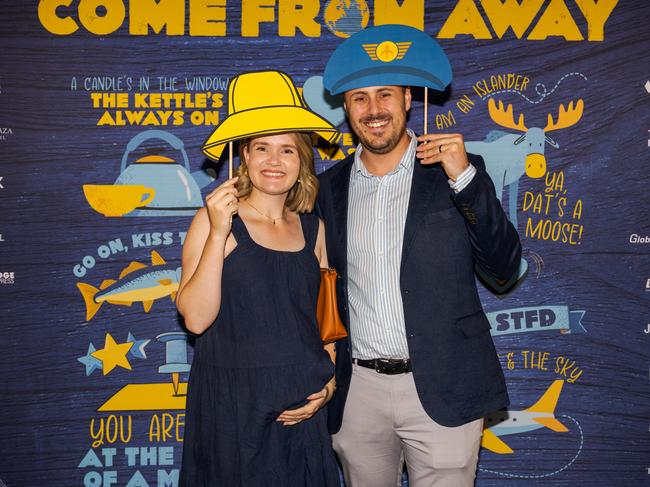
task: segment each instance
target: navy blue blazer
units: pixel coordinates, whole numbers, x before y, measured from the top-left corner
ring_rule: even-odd
[[[424,409],[433,420],[445,426],[459,426],[507,406],[509,401],[504,377],[490,333],[490,325],[480,303],[474,273],[475,264],[497,280],[508,280],[518,271],[522,246],[516,230],[507,219],[480,156],[469,154],[469,161],[478,169],[475,177],[460,193],[455,194],[448,185],[448,179],[440,164],[422,165],[416,159],[404,233],[400,277],[406,332],[416,389]],[[349,329],[347,277],[347,221],[350,172],[355,158],[351,155],[319,176],[320,183],[317,211],[325,223],[329,264],[341,274],[338,284],[339,309],[342,319]],[[328,406],[328,426],[331,433],[336,433],[340,428],[352,370],[350,338],[337,342],[336,392]]]

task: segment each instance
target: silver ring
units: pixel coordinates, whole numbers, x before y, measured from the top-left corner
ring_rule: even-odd
[[[442,145],[439,145],[439,151],[440,153],[444,151],[443,150],[442,148],[444,144],[440,144]]]

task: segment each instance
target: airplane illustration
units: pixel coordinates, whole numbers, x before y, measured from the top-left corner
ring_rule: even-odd
[[[527,409],[520,411],[507,410],[488,415],[485,420],[485,426],[481,446],[497,454],[510,454],[514,451],[499,437],[527,432],[546,427],[556,432],[567,432],[568,428],[555,418],[554,412],[565,380],[555,380],[537,402]]]
[[[393,51],[391,47],[387,44],[382,51],[382,55],[387,58],[391,57],[393,53]]]
[[[86,283],[76,283],[86,305],[86,321],[92,319],[103,303],[107,302],[114,305],[131,306],[133,302],[141,302],[145,312],[149,312],[153,304],[154,300],[167,296],[174,300],[179,286],[181,271],[181,267],[169,264],[155,251],[151,251],[152,265],[148,266],[139,262],[131,262],[120,274],[118,280],[107,279],[100,284],[99,289]]]

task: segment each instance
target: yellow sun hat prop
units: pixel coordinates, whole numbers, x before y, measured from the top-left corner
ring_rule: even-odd
[[[332,144],[337,141],[340,135],[336,128],[325,119],[308,108],[289,75],[279,71],[260,71],[243,73],[231,78],[228,87],[228,116],[214,130],[203,144],[202,151],[207,157],[218,161],[226,145],[240,139],[268,134],[292,132],[313,132]]]

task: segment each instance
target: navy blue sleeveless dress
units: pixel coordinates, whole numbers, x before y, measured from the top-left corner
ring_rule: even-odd
[[[320,339],[315,313],[320,280],[319,263],[314,253],[319,220],[314,215],[300,215],[306,247],[296,252],[270,250],[259,245],[252,240],[241,218],[235,217],[231,228],[238,246],[225,258],[222,279],[222,299],[219,315],[211,327],[197,339],[189,381],[180,486],[188,487],[339,487],[338,469],[326,425],[326,408],[321,409],[310,419],[289,427],[275,420],[282,411],[304,405],[308,395],[321,390],[334,374],[334,367]]]

